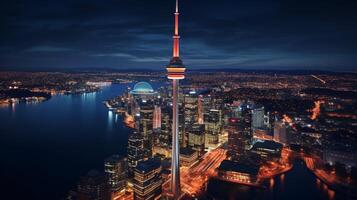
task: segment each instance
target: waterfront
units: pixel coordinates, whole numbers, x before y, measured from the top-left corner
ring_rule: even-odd
[[[48,101],[37,104],[17,104],[13,106],[0,108],[0,118],[2,125],[0,129],[0,149],[2,160],[0,174],[2,187],[1,191],[5,195],[17,194],[19,198],[42,200],[43,199],[59,199],[64,197],[68,190],[74,187],[81,176],[93,169],[103,170],[103,160],[113,154],[125,155],[128,135],[131,131],[122,124],[122,118],[111,112],[103,105],[103,101],[123,93],[127,86],[134,86],[130,84],[113,85],[105,88],[101,92],[79,95],[55,96]],[[322,183],[318,184],[316,179],[301,161],[296,161],[293,169],[286,174],[284,178],[276,177],[273,182],[272,190],[261,191],[245,187],[214,181],[208,184],[208,196],[217,199],[242,199],[246,198],[265,199],[329,199],[328,192]],[[155,90],[158,85],[153,84]]]
[[[0,147],[1,163],[0,168],[1,186],[1,194],[7,196],[17,194],[19,198],[34,199],[38,200],[45,199],[58,199],[65,196],[68,190],[75,186],[80,176],[84,175],[91,169],[103,170],[103,160],[113,154],[126,155],[127,138],[130,130],[122,125],[122,118],[107,110],[102,102],[107,99],[123,93],[127,86],[131,86],[134,84],[121,84],[103,88],[100,92],[79,95],[55,96],[48,101],[36,104],[19,104],[0,108],[0,118],[1,122],[0,133]]]
[[[273,200],[282,199],[296,200],[307,199],[324,200],[331,199],[344,199],[331,191],[308,170],[303,161],[299,159],[294,162],[294,166],[291,171],[275,177],[268,182],[265,189],[261,189],[238,185],[236,184],[224,182],[217,180],[211,180],[207,186],[207,199],[230,199],[228,200],[238,199],[242,200],[249,199]]]

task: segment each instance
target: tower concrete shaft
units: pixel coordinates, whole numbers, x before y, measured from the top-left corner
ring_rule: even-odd
[[[180,149],[179,142],[179,133],[178,126],[179,128],[178,117],[178,100],[179,80],[175,79],[173,81],[173,115],[172,136],[172,154],[171,175],[171,191],[175,199],[179,196],[181,192],[180,181],[180,171],[179,152],[179,147]]]

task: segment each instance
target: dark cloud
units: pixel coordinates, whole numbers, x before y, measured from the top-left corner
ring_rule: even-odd
[[[353,0],[249,0],[232,0],[210,1],[196,0],[192,1],[181,0],[181,17],[182,55],[186,64],[192,68],[217,68],[230,67],[250,69],[319,69],[355,71],[357,60],[357,2]],[[168,63],[171,53],[171,40],[174,4],[174,0],[60,0],[31,0],[6,0],[0,2],[0,20],[2,27],[0,34],[0,67],[12,69],[90,68],[138,68],[159,69]]]

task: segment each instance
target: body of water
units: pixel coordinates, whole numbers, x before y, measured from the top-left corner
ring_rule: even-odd
[[[48,101],[36,104],[17,104],[12,106],[0,108],[0,157],[1,161],[0,168],[1,196],[14,196],[8,199],[22,199],[47,200],[58,199],[65,196],[68,190],[75,186],[80,177],[92,169],[103,170],[104,159],[113,154],[126,155],[127,139],[131,130],[122,125],[122,118],[114,113],[107,110],[102,101],[122,94],[128,86],[133,86],[133,84],[121,84],[108,87],[99,92],[79,95],[55,96]]]

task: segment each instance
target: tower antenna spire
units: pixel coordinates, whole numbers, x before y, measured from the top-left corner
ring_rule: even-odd
[[[173,40],[174,38],[173,53],[173,57],[180,57],[180,44],[179,27],[179,0],[176,0],[176,9],[174,14],[175,16],[175,24],[174,33]]]
[[[176,0],[176,13],[180,12],[179,11],[179,5],[178,0]]]

